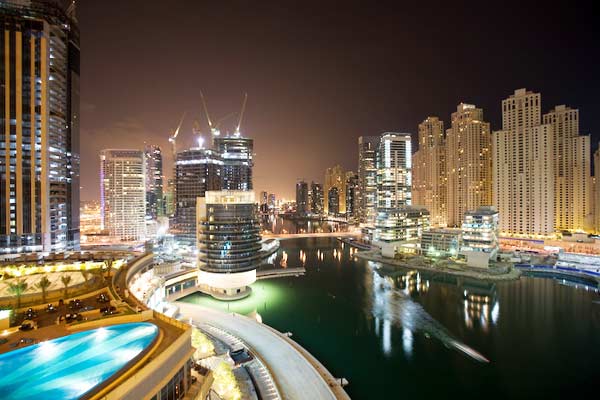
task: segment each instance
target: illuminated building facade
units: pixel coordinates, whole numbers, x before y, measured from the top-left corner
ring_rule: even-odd
[[[296,182],[296,214],[300,216],[304,216],[308,214],[309,208],[309,191],[307,182],[301,181]]]
[[[589,221],[592,210],[591,175],[590,177],[591,163],[590,135],[579,135],[579,110],[570,108],[560,104],[543,116],[543,123],[552,126],[553,138],[554,178],[554,202],[555,216],[554,220],[555,230],[560,231],[580,232],[593,230]]]
[[[446,130],[446,165],[447,187],[447,221],[449,227],[461,227],[465,211],[492,204],[492,161],[490,124],[483,121],[483,110],[472,105],[461,103],[451,117],[451,127]]]
[[[395,209],[386,210],[386,212],[380,212],[376,220],[374,236],[374,243],[382,248],[382,255],[391,257],[400,252],[415,253],[419,252],[419,245],[422,232],[429,229],[430,225],[430,216],[429,212],[426,208],[414,206],[401,206]]]
[[[191,244],[195,243],[196,227],[196,208],[197,198],[204,197],[206,191],[215,190],[220,190],[221,185],[223,161],[218,153],[210,149],[192,148],[178,152],[175,164],[175,232],[178,238],[184,242]]]
[[[388,209],[393,209],[412,204],[412,196],[411,192],[412,180],[412,155],[411,138],[410,134],[396,133],[389,132],[382,134],[380,142],[379,149],[377,153],[377,208],[378,214]]]
[[[462,226],[462,234],[461,255],[467,256],[467,265],[477,267],[487,267],[490,260],[495,260],[499,251],[499,214],[495,207],[489,206],[485,206],[477,209],[466,212]]]
[[[500,230],[503,234],[521,237],[552,237],[555,233],[555,175],[554,133],[552,124],[541,124],[541,94],[518,89],[509,98],[502,101],[502,130],[492,133],[492,180],[493,204],[497,207],[500,217]]]
[[[0,79],[2,91],[0,110],[0,224],[0,252],[9,253],[40,251],[61,251],[79,248],[79,183],[80,166],[79,143],[79,32],[72,4],[67,10],[54,2],[30,1],[0,1],[0,40],[2,48],[0,55]]]
[[[107,149],[101,151],[100,156],[101,164],[100,168],[101,198],[101,205],[104,227],[112,237],[128,241],[140,241],[146,239],[146,226],[145,222],[146,206],[145,196],[146,192],[145,185],[146,181],[145,176],[146,169],[144,152],[140,150]]]
[[[310,199],[310,209],[312,214],[319,215],[323,214],[323,188],[321,184],[314,182],[311,182]]]
[[[260,263],[261,255],[260,251],[261,247],[260,225],[256,211],[254,192],[250,191],[207,191],[204,197],[198,198],[197,207],[197,240],[199,275],[199,284],[202,289],[214,297],[227,300],[239,298],[249,295],[251,290],[248,286],[256,280],[256,269]]]
[[[253,189],[252,177],[253,157],[253,139],[247,138],[240,135],[230,135],[232,136],[215,137],[213,140],[215,152],[218,152],[222,160],[221,185],[221,190],[240,190],[244,191]]]
[[[431,222],[433,226],[447,226],[447,219],[446,198],[447,194],[446,183],[446,155],[443,122],[436,117],[429,117],[418,126],[418,137],[419,147],[413,156],[412,204],[423,206],[431,212]]]
[[[593,181],[593,200],[592,204],[594,205],[594,217],[593,217],[595,232],[600,232],[600,182],[598,181],[600,178],[600,146],[594,154],[594,177],[595,181]]]
[[[325,195],[324,213],[329,215],[336,216],[346,213],[346,176],[340,165],[337,165],[326,170],[324,185],[324,197]]]
[[[377,177],[376,156],[379,145],[380,136],[361,136],[358,140],[359,151],[358,170],[358,198],[357,215],[359,222],[370,226],[374,226],[376,216],[377,198]]]
[[[432,257],[455,257],[459,254],[460,246],[461,234],[460,230],[438,229],[432,229],[428,230],[422,231],[421,236],[421,250],[423,254]]]
[[[144,150],[146,161],[146,212],[148,216],[154,219],[165,214],[165,210],[163,200],[163,178],[162,155],[160,147],[156,145],[146,145]]]
[[[358,181],[358,176],[353,172],[346,172],[346,215],[347,219],[355,219],[358,207],[358,199],[360,195]]]

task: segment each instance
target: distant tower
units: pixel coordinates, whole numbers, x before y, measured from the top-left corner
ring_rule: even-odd
[[[324,201],[323,192],[323,188],[320,183],[312,182],[311,185],[311,198],[310,205],[311,213],[314,214],[319,215],[323,214],[323,205]]]
[[[363,223],[369,226],[374,226],[376,215],[377,180],[376,158],[376,154],[380,138],[379,136],[361,136],[358,140],[359,151],[358,170],[358,199],[357,215],[360,223]]]
[[[79,212],[80,164],[79,141],[79,88],[80,64],[79,31],[72,9],[68,12],[56,2],[26,1],[1,1],[0,6],[0,41],[2,48],[0,54],[2,99],[0,137],[0,170],[0,252],[9,253],[40,251],[60,251],[79,249]]]
[[[324,186],[324,196],[325,200],[324,205],[324,213],[334,216],[346,213],[346,176],[340,165],[337,165],[326,170]]]
[[[300,216],[306,216],[308,212],[309,208],[308,189],[308,184],[303,180],[297,182],[296,187],[296,214]]]
[[[135,150],[107,149],[100,152],[101,167],[100,171],[101,175],[101,208],[104,226],[109,232],[111,236],[124,240],[132,240],[137,241],[145,239],[146,235],[145,215],[146,207],[145,197],[146,193],[145,182],[145,156],[143,151]]]
[[[358,202],[359,192],[358,175],[351,171],[346,173],[346,215],[347,219],[352,219],[356,217]]]
[[[165,209],[163,199],[163,179],[162,156],[160,147],[155,145],[146,145],[144,150],[146,161],[146,214],[154,219],[165,214]]]

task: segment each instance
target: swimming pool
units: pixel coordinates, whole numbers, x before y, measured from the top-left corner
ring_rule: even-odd
[[[158,327],[150,323],[143,322],[114,325],[77,333],[5,353],[0,355],[0,399],[78,399],[107,380],[150,346],[158,334]]]

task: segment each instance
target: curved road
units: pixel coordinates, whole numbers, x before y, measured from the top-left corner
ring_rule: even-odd
[[[222,312],[198,305],[177,302],[181,315],[187,318],[192,318],[195,323],[204,322],[222,329],[241,339],[257,352],[267,365],[272,375],[283,398],[292,400],[349,399],[346,393],[334,380],[327,370],[311,356],[305,357],[300,347],[293,346],[289,340],[275,330],[242,315]]]

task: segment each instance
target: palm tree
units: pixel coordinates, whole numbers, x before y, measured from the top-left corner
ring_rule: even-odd
[[[21,279],[17,279],[14,283],[8,283],[8,291],[15,296],[16,296],[17,300],[17,309],[21,307],[20,306],[21,295],[27,290],[28,286],[27,282]]]
[[[51,284],[51,281],[44,275],[34,286],[42,291],[42,302],[45,303],[46,301],[46,293],[48,288]]]
[[[113,258],[104,260],[105,266],[106,264],[107,271],[108,273],[107,278],[110,278],[111,276],[111,271],[113,263]]]
[[[88,281],[91,274],[90,271],[86,270],[80,270],[81,274],[84,279],[86,286],[88,283]]]
[[[68,287],[71,281],[71,275],[62,275],[61,278],[61,280],[64,286],[64,296],[67,297],[68,289]]]

